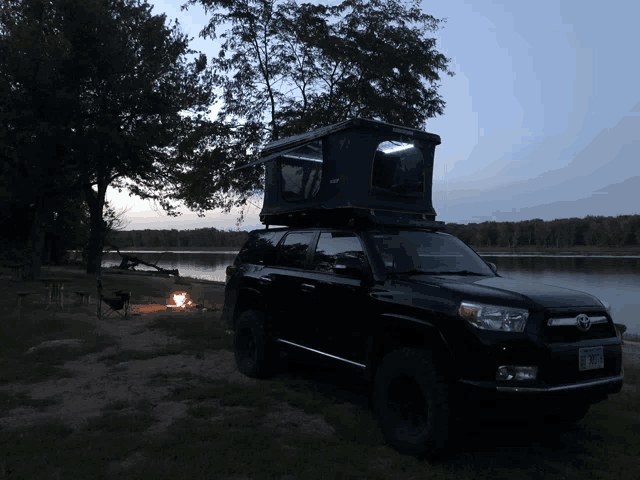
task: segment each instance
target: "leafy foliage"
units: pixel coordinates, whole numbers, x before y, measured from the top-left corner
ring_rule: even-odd
[[[0,0],[0,155],[3,161],[0,189],[11,205],[35,206],[30,237],[42,236],[41,227],[52,213],[48,199],[81,197],[90,211],[90,248],[87,272],[98,271],[106,228],[103,212],[107,187],[127,188],[138,197],[156,199],[171,216],[177,214],[171,202],[181,190],[181,172],[190,168],[188,164],[198,162],[194,155],[181,155],[203,130],[210,136],[216,136],[216,128],[205,117],[214,98],[211,72],[206,69],[207,58],[201,54],[188,64],[184,57],[198,53],[188,49],[188,38],[175,26],[165,26],[166,16],[151,15],[151,6],[140,0]]]

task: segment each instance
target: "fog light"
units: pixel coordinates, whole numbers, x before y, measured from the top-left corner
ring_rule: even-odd
[[[536,380],[537,376],[537,367],[525,366],[500,366],[497,370],[496,376],[496,380],[503,380],[528,381],[532,381]]]

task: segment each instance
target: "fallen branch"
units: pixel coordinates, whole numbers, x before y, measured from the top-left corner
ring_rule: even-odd
[[[118,269],[136,271],[135,267],[141,264],[146,266],[155,268],[157,271],[179,277],[178,269],[165,269],[156,265],[164,253],[169,253],[167,252],[163,252],[156,262],[156,264],[152,264],[144,261],[134,256],[126,255],[122,254],[117,246],[109,244],[108,246],[116,250],[118,254],[122,257],[122,261],[118,267]]]

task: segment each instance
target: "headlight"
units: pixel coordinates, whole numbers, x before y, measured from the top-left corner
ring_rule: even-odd
[[[477,328],[485,330],[520,332],[524,331],[529,314],[528,310],[515,308],[467,302],[462,302],[459,309],[460,316]]]

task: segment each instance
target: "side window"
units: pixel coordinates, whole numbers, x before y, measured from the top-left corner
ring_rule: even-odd
[[[349,256],[359,258],[364,264],[364,259],[365,255],[360,242],[355,234],[347,232],[329,232],[321,234],[316,247],[313,263],[313,268],[318,271],[331,272],[339,257],[344,256]]]
[[[260,265],[275,265],[277,258],[277,244],[286,232],[282,231],[278,232],[263,232],[251,235],[249,239],[238,255],[237,259],[241,263],[246,263]]]
[[[298,201],[311,199],[316,196],[319,190],[321,181],[323,160],[322,145],[322,141],[318,140],[301,146],[293,151],[280,156],[281,185],[281,195],[284,200],[289,201]]]
[[[314,235],[314,232],[294,232],[288,234],[281,245],[278,260],[278,266],[297,268],[304,268],[307,249]]]

